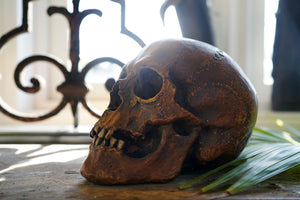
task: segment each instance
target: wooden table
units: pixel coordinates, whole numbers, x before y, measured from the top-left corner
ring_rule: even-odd
[[[0,199],[88,199],[141,200],[151,199],[155,200],[172,199],[210,199],[214,197],[222,197],[222,191],[217,191],[199,196],[194,195],[204,183],[203,181],[193,187],[177,192],[176,188],[180,185],[199,175],[200,174],[185,174],[166,184],[155,184],[123,185],[113,186],[95,185],[88,182],[80,175],[80,167],[88,152],[88,145],[55,145],[25,144],[21,145],[7,144],[2,144],[0,148]],[[300,170],[286,173],[239,193],[228,197],[223,197],[225,199],[300,199]],[[208,178],[205,182],[210,181]]]

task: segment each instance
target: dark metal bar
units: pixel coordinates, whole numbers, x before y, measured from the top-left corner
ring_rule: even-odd
[[[28,32],[28,3],[33,0],[23,0],[23,7],[22,22],[21,26],[17,27],[18,28],[13,29],[7,33],[3,35],[0,39],[0,51],[1,49],[5,43],[6,43],[11,39],[15,37],[20,34],[25,33],[23,32]]]
[[[31,78],[32,86],[25,86],[21,83],[20,78],[23,69],[33,62],[40,61],[49,62],[58,68],[64,74],[65,81],[57,87],[57,91],[63,94],[63,97],[58,106],[48,113],[41,115],[28,116],[19,113],[8,106],[6,104],[0,97],[0,111],[9,117],[19,120],[28,122],[44,120],[49,118],[59,113],[68,103],[70,104],[74,120],[74,127],[78,127],[78,104],[81,103],[86,110],[93,116],[100,117],[100,116],[94,109],[90,107],[86,100],[86,95],[89,91],[85,82],[85,77],[89,70],[103,62],[110,62],[119,65],[121,68],[124,64],[116,58],[106,57],[101,57],[89,62],[81,71],[79,71],[80,51],[80,41],[79,37],[80,31],[80,26],[83,19],[90,14],[94,14],[100,17],[102,16],[102,11],[95,9],[90,9],[79,12],[79,8],[80,0],[73,0],[73,11],[69,12],[66,8],[52,6],[48,8],[47,12],[49,16],[56,14],[62,14],[68,21],[70,30],[70,44],[69,57],[72,65],[70,71],[60,62],[51,57],[43,55],[34,55],[26,58],[17,65],[14,75],[15,82],[18,88],[23,91],[29,93],[35,93],[39,91],[40,87],[40,81],[36,78]],[[28,32],[28,5],[34,0],[23,0],[23,18],[21,26],[15,28],[3,35],[0,39],[0,51],[4,45],[12,39],[23,33]],[[110,0],[120,4],[121,8],[121,34],[124,34],[131,38],[142,47],[145,46],[144,42],[136,35],[127,29],[125,25],[125,0]],[[110,90],[114,80],[108,79],[105,85],[108,90]]]

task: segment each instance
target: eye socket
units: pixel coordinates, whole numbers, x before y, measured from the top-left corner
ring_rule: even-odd
[[[162,87],[163,81],[162,77],[155,71],[149,68],[146,68],[141,70],[139,76],[138,76],[136,85],[134,89],[134,93],[139,97],[143,99],[148,99],[152,98],[158,94]]]

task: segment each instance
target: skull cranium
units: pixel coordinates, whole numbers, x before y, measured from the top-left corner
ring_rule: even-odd
[[[92,142],[89,154],[81,169],[82,175],[92,182],[103,184],[120,184],[154,182],[166,182],[176,177],[180,172],[184,164],[193,167],[218,165],[233,159],[237,157],[245,146],[250,136],[256,120],[257,108],[257,101],[254,89],[239,67],[229,56],[213,46],[197,41],[185,39],[169,39],[156,42],[144,48],[140,54],[132,61],[125,65],[111,92],[111,100],[107,109],[91,131]]]

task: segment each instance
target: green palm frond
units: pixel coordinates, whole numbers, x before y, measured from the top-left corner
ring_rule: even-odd
[[[183,189],[208,176],[221,171],[227,168],[231,168],[229,170],[216,180],[204,187],[199,192],[199,194],[208,191],[229,181],[236,180],[226,191],[227,194],[234,194],[238,192],[261,182],[298,165],[300,165],[300,132],[291,126],[278,119],[274,119],[277,125],[288,130],[286,131],[277,131],[258,128],[255,128],[248,144],[244,150],[238,158],[206,173],[195,179],[179,187],[179,189]]]

